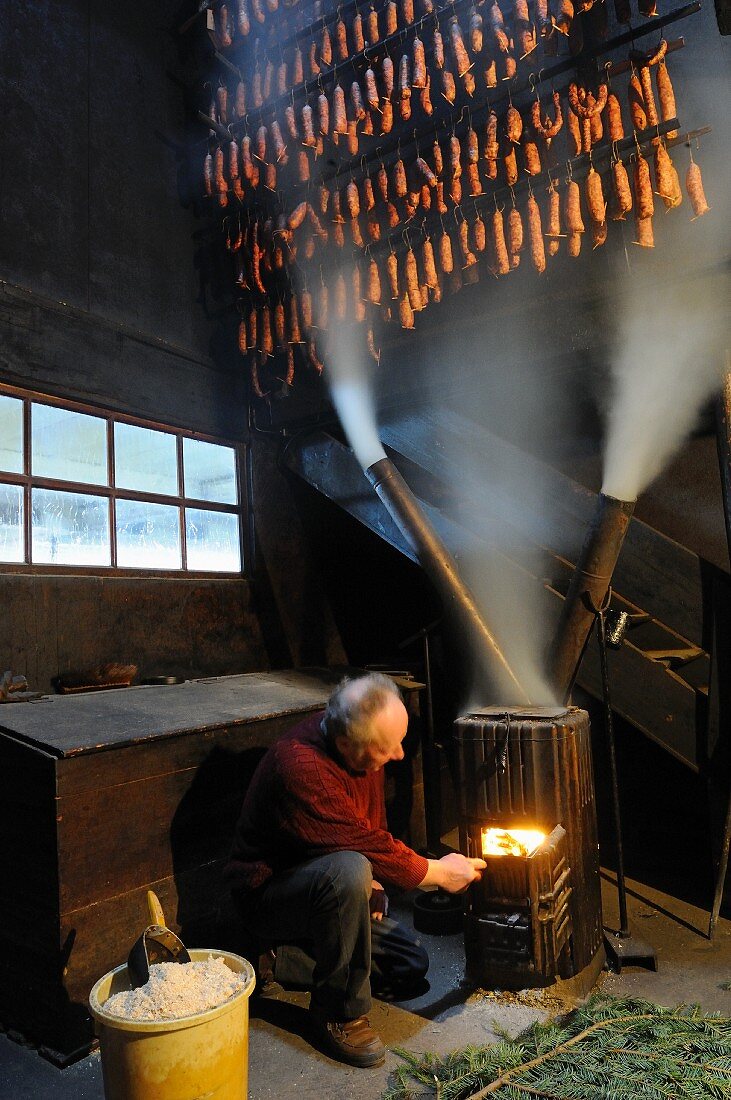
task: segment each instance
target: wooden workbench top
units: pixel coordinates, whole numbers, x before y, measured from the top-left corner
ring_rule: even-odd
[[[57,758],[64,758],[187,733],[249,723],[293,713],[299,714],[322,708],[342,673],[316,668],[252,673],[186,681],[182,684],[128,687],[70,695],[48,695],[28,702],[3,705],[0,709],[0,737],[4,734],[33,746]]]

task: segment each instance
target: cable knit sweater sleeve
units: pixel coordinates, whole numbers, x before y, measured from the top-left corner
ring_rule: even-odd
[[[427,860],[393,837],[385,828],[385,811],[383,803],[383,771],[354,776],[345,771],[334,759],[320,752],[313,752],[311,746],[284,742],[276,763],[279,790],[278,826],[295,848],[304,847],[306,858],[332,851],[353,850],[361,853],[372,862],[374,876],[407,889],[418,886],[428,870]]]

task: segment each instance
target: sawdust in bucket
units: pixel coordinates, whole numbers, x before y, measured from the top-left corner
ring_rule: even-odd
[[[248,985],[245,977],[232,971],[222,959],[211,957],[203,961],[184,963],[160,963],[151,965],[149,981],[142,986],[115,994],[106,1001],[104,1006],[106,1013],[130,1020],[169,1020],[197,1014],[218,1007]]]
[[[100,1043],[106,1100],[199,1100],[204,1096],[213,1100],[246,1100],[248,1079],[248,999],[256,983],[252,965],[239,955],[214,949],[190,949],[191,963],[154,964],[147,985],[133,991],[125,964],[103,976],[91,990],[89,1001]],[[203,1007],[213,1001],[218,1002],[212,1007]]]

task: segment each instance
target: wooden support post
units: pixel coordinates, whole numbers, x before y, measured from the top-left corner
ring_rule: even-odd
[[[717,401],[717,440],[723,496],[723,502],[730,562],[731,560],[731,351],[726,352],[726,365],[722,388]],[[727,796],[727,804],[719,855],[714,897],[709,923],[708,938],[713,938],[721,906],[728,865],[731,842],[731,776],[729,776],[729,786]],[[715,634],[717,645],[720,624],[716,623]]]

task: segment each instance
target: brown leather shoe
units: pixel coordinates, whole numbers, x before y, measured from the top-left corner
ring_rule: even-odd
[[[382,1065],[385,1059],[385,1047],[376,1032],[371,1027],[367,1016],[363,1016],[347,1021],[333,1021],[325,1019],[314,1010],[312,1016],[319,1036],[328,1052],[339,1060],[356,1067],[366,1068]]]

